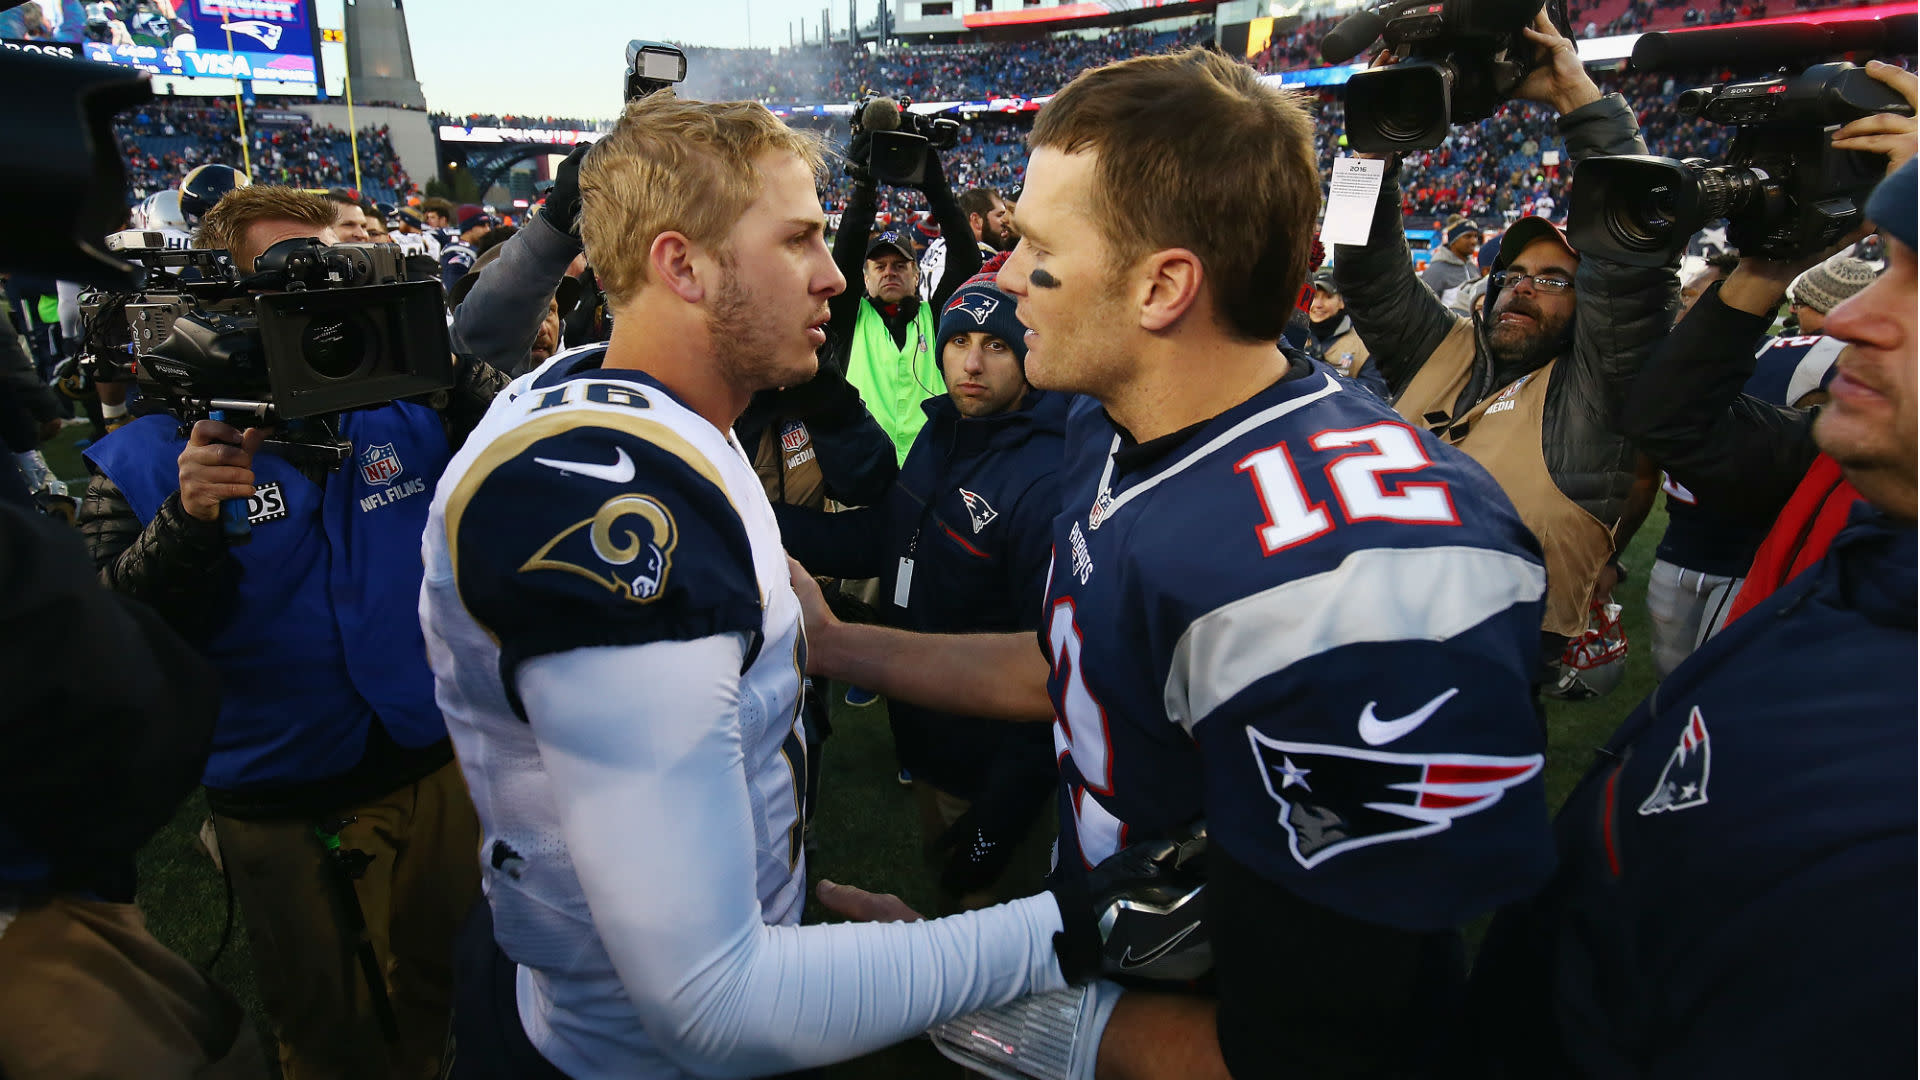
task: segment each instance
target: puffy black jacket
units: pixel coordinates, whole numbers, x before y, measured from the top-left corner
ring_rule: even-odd
[[[1679,297],[1676,267],[1638,268],[1587,254],[1576,275],[1576,304],[1571,351],[1555,368],[1547,389],[1543,448],[1547,468],[1559,490],[1611,529],[1626,515],[1635,492],[1636,451],[1622,433],[1617,418],[1637,372],[1667,332]],[[1396,398],[1461,317],[1447,309],[1414,274],[1401,220],[1397,162],[1388,166],[1366,246],[1337,245],[1334,272],[1347,309]],[[1573,163],[1590,156],[1647,153],[1633,113],[1621,96],[1614,93],[1566,115],[1558,121]],[[1498,295],[1490,292],[1477,325],[1474,376],[1456,406],[1456,416],[1525,372],[1495,372],[1486,338],[1486,320]]]
[[[1718,515],[1745,522],[1771,523],[1785,506],[1819,452],[1811,433],[1818,410],[1802,410],[1776,405],[1742,390],[1754,371],[1756,352],[1772,322],[1773,312],[1758,316],[1731,308],[1720,299],[1720,284],[1715,282],[1661,344],[1636,379],[1622,415],[1622,430],[1646,453]]]

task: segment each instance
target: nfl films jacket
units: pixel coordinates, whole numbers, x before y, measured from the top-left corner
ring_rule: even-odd
[[[1916,591],[1915,529],[1860,503],[1825,557],[1704,645],[1668,677],[1616,732],[1557,817],[1559,870],[1544,892],[1496,918],[1476,965],[1472,995],[1481,1060],[1473,1074],[1491,1077],[1703,1077],[1904,1075],[1911,1063],[1916,997],[1915,621]]]
[[[1679,288],[1673,267],[1635,268],[1586,253],[1579,268],[1573,343],[1556,368],[1546,393],[1543,445],[1547,470],[1559,491],[1609,528],[1626,517],[1635,492],[1635,449],[1621,433],[1617,417],[1634,376],[1671,326]],[[1461,317],[1445,308],[1413,272],[1402,221],[1398,162],[1388,165],[1366,246],[1337,245],[1334,272],[1347,309],[1396,399]],[[1647,153],[1633,113],[1621,95],[1612,94],[1563,116],[1558,122],[1573,164],[1591,156]],[[1464,416],[1472,404],[1499,392],[1525,371],[1496,372],[1486,342],[1486,323],[1476,323],[1474,374],[1454,413]],[[1481,319],[1493,310],[1498,294],[1488,294]]]
[[[1069,396],[1032,390],[1022,409],[989,417],[964,419],[946,394],[923,403],[928,419],[886,499],[876,507],[832,514],[775,506],[787,548],[811,573],[848,578],[880,578],[879,605],[892,626],[934,633],[1038,630],[1046,576],[1051,559],[1051,523],[1061,508],[1056,474],[1062,463]],[[957,717],[897,702],[889,704],[902,762],[915,776],[961,798],[976,799],[991,770],[1003,726],[999,721]],[[1051,771],[1051,757],[1043,750],[1038,759]],[[1046,725],[1013,725],[1044,732]]]
[[[443,410],[405,401],[342,415],[340,435],[353,443],[353,457],[336,473],[300,466],[267,451],[255,456],[256,496],[249,502],[255,535],[246,546],[228,548],[217,522],[203,522],[186,514],[179,501],[176,457],[186,442],[176,419],[162,412],[144,415],[87,450],[93,474],[79,514],[82,532],[104,585],[149,605],[215,663],[225,692],[205,781],[214,809],[238,818],[305,814],[383,793],[427,774],[450,760],[415,614],[420,583],[419,537],[438,474],[505,380],[491,368],[467,358],[457,365],[456,384]]]

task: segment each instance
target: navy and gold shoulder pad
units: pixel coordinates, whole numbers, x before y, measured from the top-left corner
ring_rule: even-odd
[[[537,418],[505,432],[484,451],[450,494],[444,518],[450,558],[462,604],[500,642],[503,673],[532,657],[581,647],[643,644],[761,630],[762,609],[749,539],[715,465],[670,427],[650,418],[567,414]]]

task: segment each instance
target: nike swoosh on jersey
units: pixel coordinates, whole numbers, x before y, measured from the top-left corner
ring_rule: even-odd
[[[1133,954],[1130,945],[1124,950],[1119,962],[1120,969],[1128,970],[1146,966],[1159,959],[1176,947],[1199,927],[1198,921],[1188,925],[1146,953],[1137,957]]]
[[[605,465],[536,457],[534,462],[566,472],[619,484],[632,480],[636,472],[634,463],[623,447],[616,447],[617,457],[615,462]]]
[[[1418,728],[1442,706],[1459,692],[1457,688],[1451,688],[1430,701],[1420,709],[1394,720],[1381,720],[1374,715],[1377,702],[1370,701],[1364,708],[1358,722],[1360,738],[1370,746],[1380,746],[1403,737]]]

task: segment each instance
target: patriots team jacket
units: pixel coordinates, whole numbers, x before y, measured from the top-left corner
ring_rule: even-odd
[[[879,577],[881,606],[888,623],[916,631],[940,633],[1034,630],[1038,627],[1051,550],[1051,522],[1061,507],[1057,474],[1062,464],[1069,396],[1032,390],[1021,409],[989,417],[963,418],[946,394],[929,399],[922,406],[928,418],[884,502],[872,508],[832,514],[775,506],[787,549],[813,573],[856,579]],[[948,793],[970,798],[978,788],[997,739],[983,719],[964,722],[899,702],[890,705],[904,765]]]
[[[1540,898],[1497,919],[1480,959],[1474,985],[1484,1075],[1617,1077],[1892,1076],[1912,1073],[1916,1003],[1916,530],[1862,504],[1827,555],[1695,653],[1627,719],[1568,801],[1557,822],[1560,871]]]

